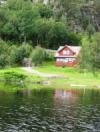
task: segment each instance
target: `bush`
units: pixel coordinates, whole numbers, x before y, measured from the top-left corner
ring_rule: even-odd
[[[91,70],[91,44],[88,40],[88,37],[87,37],[83,39],[82,42],[82,47],[81,51],[79,55],[79,65],[78,65],[80,69],[86,69]]]
[[[11,64],[17,64],[22,65],[24,58],[29,58],[32,51],[32,46],[31,46],[27,44],[23,45],[19,47],[14,46],[11,48],[11,52],[10,56]]]
[[[4,74],[4,78],[6,82],[16,82],[14,81],[19,82],[25,80],[26,76],[26,75],[20,73],[12,72],[5,72]]]
[[[7,59],[7,55],[3,54],[1,55],[0,56],[0,68],[4,68],[7,64],[8,60]]]
[[[44,49],[38,46],[33,50],[32,56],[32,60],[35,66],[40,65],[44,62],[42,61],[45,61],[47,57],[47,54]]]
[[[93,43],[91,47],[91,59],[92,69],[95,73],[95,70],[100,70],[100,33],[95,33],[93,39]]]
[[[80,69],[86,69],[93,72],[94,73],[98,70],[100,69],[100,33],[97,33],[95,34],[94,35],[91,43],[88,38],[84,38],[82,44],[82,48],[81,52],[79,56],[80,61],[79,66]]]
[[[55,59],[54,54],[47,53],[46,57],[46,61],[53,61],[51,62],[55,61]]]
[[[1,40],[0,41],[0,68],[2,68],[9,64],[9,47],[5,41]]]

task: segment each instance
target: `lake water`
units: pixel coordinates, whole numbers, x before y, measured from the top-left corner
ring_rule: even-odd
[[[18,90],[14,92],[0,91],[0,132],[100,132],[100,90],[87,90],[83,89],[79,90],[75,89],[61,90],[54,89],[56,90],[51,89],[31,90],[23,89],[25,90]]]

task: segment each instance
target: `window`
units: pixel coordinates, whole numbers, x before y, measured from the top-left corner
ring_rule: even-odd
[[[75,58],[68,58],[68,61],[71,62],[75,61]]]
[[[57,58],[57,61],[64,62],[71,62],[75,61],[75,58]]]
[[[68,50],[64,50],[63,53],[65,55],[69,55],[70,53],[70,51]]]
[[[68,62],[68,58],[67,59],[66,57],[65,62]]]

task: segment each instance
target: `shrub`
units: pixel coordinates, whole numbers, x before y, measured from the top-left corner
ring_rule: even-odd
[[[82,49],[79,57],[80,61],[79,66],[80,69],[86,69],[91,71],[95,74],[96,71],[100,69],[100,33],[97,33],[95,34],[94,35],[91,43],[88,38],[84,39],[83,40]]]
[[[20,66],[23,62],[24,58],[28,58],[30,55],[32,51],[32,47],[30,45],[26,44],[24,45],[23,45],[19,47],[14,46],[11,48],[11,52],[10,56],[11,64],[20,64]]]
[[[17,82],[25,80],[26,76],[26,75],[20,73],[12,72],[5,72],[4,74],[4,78],[6,82]]]
[[[78,65],[80,69],[86,69],[90,70],[91,68],[91,43],[89,42],[87,37],[83,39],[82,42],[82,47],[81,51],[79,55],[79,65]]]
[[[0,41],[0,68],[2,68],[9,64],[9,47],[5,41],[1,40]]]
[[[100,70],[100,33],[96,33],[94,34],[93,43],[91,47],[91,63],[93,72],[97,71],[95,70]]]
[[[8,61],[7,59],[7,55],[3,54],[1,55],[0,56],[0,68],[2,68],[6,66]]]
[[[43,63],[43,61],[45,61],[47,57],[47,54],[44,49],[38,46],[33,50],[32,56],[32,60],[35,65],[35,66],[39,65]]]

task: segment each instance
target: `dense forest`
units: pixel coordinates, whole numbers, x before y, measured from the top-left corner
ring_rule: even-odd
[[[40,3],[48,5],[52,9],[53,13],[53,17],[54,17],[59,20],[60,19],[62,19],[67,22],[68,26],[72,29],[72,31],[78,32],[86,30],[87,26],[90,24],[94,27],[96,31],[100,31],[100,14],[99,16],[100,10],[100,1],[98,0],[31,0],[31,1],[33,4]],[[5,0],[0,0],[3,1],[7,1]]]
[[[69,44],[78,45],[80,42],[80,36],[73,32],[67,24],[65,20],[64,22],[63,19],[59,18],[59,19],[53,14],[55,14],[53,10],[49,4],[45,5],[42,3],[35,3],[35,4],[28,0],[27,1],[23,0],[8,0],[8,1],[1,5],[0,10],[0,37],[5,40],[8,40],[13,41],[19,43],[25,42],[29,42],[30,41],[33,45],[34,46],[38,44],[44,47],[49,48],[55,48],[57,49],[59,45],[64,44]]]
[[[16,48],[10,46],[23,46],[17,52],[19,53],[17,53],[20,57],[17,56],[17,59],[22,58],[19,62],[25,57],[28,57],[29,53],[24,52],[28,55],[22,55],[23,50],[27,50],[27,46],[23,45],[23,44],[27,43],[34,47],[38,45],[44,48],[51,49],[58,49],[59,46],[67,44],[68,45],[82,45],[84,50],[86,54],[87,53],[85,57],[88,59],[92,51],[96,56],[100,56],[97,52],[97,51],[100,52],[99,48],[100,46],[99,42],[100,34],[100,0],[1,0],[0,3],[0,40],[1,38],[0,44],[2,51],[0,54],[2,54],[3,50],[6,52],[5,50],[9,44],[10,50],[10,54],[11,52],[12,54],[11,49],[15,50]],[[98,62],[99,60],[98,58],[94,59],[92,56],[92,61],[93,63],[93,59]],[[6,42],[7,43],[6,48],[2,47],[2,42],[4,46]],[[87,60],[85,59],[86,63],[84,65],[88,62],[92,63],[91,62],[91,60]],[[81,55],[82,60],[84,60],[84,55],[85,54]],[[92,50],[91,51],[89,55],[87,51],[90,51],[90,46]],[[28,48],[30,52],[30,50],[32,48]],[[4,56],[3,57],[1,56],[1,61]],[[100,65],[96,66],[100,68]],[[93,49],[96,51],[94,53]],[[92,48],[94,47],[98,47],[97,48]],[[92,43],[91,45],[89,44]]]
[[[0,37],[5,40],[11,40],[16,42],[21,43],[24,41],[29,41],[33,43],[33,46],[37,44],[41,44],[43,47],[50,48],[58,48],[58,46],[62,44],[66,44],[79,45],[81,37],[79,33],[86,31],[88,31],[87,32],[91,30],[91,32],[98,31],[99,31],[100,24],[99,15],[99,7],[100,3],[99,0],[92,1],[84,0],[65,0],[45,1],[41,1],[35,2],[35,0],[32,1],[28,0],[9,0],[7,1],[2,3],[0,7]]]

